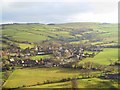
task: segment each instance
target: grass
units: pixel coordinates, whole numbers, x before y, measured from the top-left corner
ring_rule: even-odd
[[[78,88],[118,88],[118,83],[116,82],[111,82],[111,80],[105,80],[97,78],[91,78],[87,79],[81,79],[77,80],[77,84]],[[72,88],[72,84],[71,86],[72,82],[70,81],[67,82],[57,83],[43,85],[37,86],[33,86],[29,88]]]
[[[33,85],[39,83],[37,82],[42,83],[47,80],[54,81],[59,80],[65,78],[72,77],[70,78],[77,76],[75,75],[79,75],[79,71],[78,70],[70,69],[54,68],[39,68],[35,69],[37,68],[31,69],[33,68],[29,68],[25,69],[21,69],[15,70],[4,84],[3,87],[9,88],[13,88],[18,87],[25,85]]]
[[[48,38],[48,37],[40,35],[37,35],[32,33],[20,32],[22,33],[17,33],[14,37],[13,35],[13,39],[21,41],[25,41],[34,42],[42,41],[50,38]]]
[[[71,44],[78,44],[82,43],[89,42],[89,40],[83,40],[79,41],[75,41],[69,43]]]
[[[94,45],[100,45],[104,43],[102,42],[94,42],[90,44]]]
[[[117,43],[109,43],[105,44],[102,45],[106,46],[114,46],[119,44]]]
[[[80,41],[73,41],[75,42],[70,42],[70,44],[80,44]]]
[[[74,36],[70,35],[70,32],[66,31],[56,31],[58,32],[54,32],[52,33],[56,34],[61,37],[62,35],[62,37],[71,38]]]
[[[61,82],[63,83],[58,83],[48,84],[37,86],[33,86],[28,88],[70,88],[71,86],[71,82]]]
[[[29,48],[33,48],[34,46],[35,45],[27,44],[19,44],[19,47],[23,49],[25,49],[29,47]]]
[[[38,60],[47,58],[51,58],[53,56],[49,55],[39,55],[35,56],[29,57],[34,60]]]
[[[3,87],[8,88],[22,87],[24,84],[24,86],[35,85],[38,83],[41,84],[48,80],[51,81],[58,81],[64,78],[68,78],[81,77],[83,76],[79,76],[82,74],[81,70],[71,69],[65,68],[61,68],[55,67],[57,68],[53,67],[55,68],[32,68],[18,69],[13,72],[8,79],[4,84]],[[88,79],[81,79],[77,80],[78,86],[80,88],[84,88],[105,87],[105,88],[110,87],[117,87],[117,83],[113,81],[112,83],[110,80],[106,80],[97,78],[90,78]],[[49,84],[34,86],[30,87],[33,88],[71,88],[71,81],[67,82],[65,82]],[[98,76],[102,73],[98,71],[96,72],[97,71],[92,71],[90,72],[91,74],[96,76],[97,74]]]
[[[103,50],[104,51],[99,53],[93,58],[87,58],[81,61],[79,62],[81,63],[88,62],[90,62],[88,61],[93,62],[104,65],[108,65],[112,63],[113,62],[117,61],[118,59],[118,49],[116,48],[106,48]]]
[[[9,45],[5,44],[0,43],[0,48],[2,48],[9,47],[7,46]]]

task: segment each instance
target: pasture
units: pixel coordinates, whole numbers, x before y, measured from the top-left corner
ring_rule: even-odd
[[[80,62],[80,63],[91,62],[92,62],[104,65],[108,65],[112,63],[113,62],[117,61],[118,59],[118,49],[116,48],[105,48],[102,52],[98,53],[94,58],[86,58],[81,61]]]
[[[33,48],[35,46],[32,44],[19,44],[19,46],[21,49],[25,49],[29,47],[29,48]]]
[[[77,83],[78,88],[102,88],[100,87],[105,88],[118,88],[118,83],[117,82],[113,82],[110,80],[105,80],[97,78],[90,78],[88,79],[80,79],[76,81]],[[39,86],[33,86],[28,88],[72,88],[72,84],[71,86],[72,82],[70,81],[66,81],[68,82],[56,83],[51,84],[39,85],[41,86],[37,85]]]
[[[110,80],[106,80],[97,78],[94,78],[82,79],[83,72],[84,74],[88,72],[80,70],[76,69],[64,68],[53,67],[55,68],[29,68],[21,69],[17,69],[12,73],[8,79],[4,84],[3,87],[8,88],[15,88],[24,86],[30,86],[30,87],[31,88],[71,88],[71,81],[70,81],[55,83],[41,85],[37,85],[38,83],[41,84],[42,84],[47,81],[54,81],[52,82],[58,81],[65,78],[72,78],[70,79],[77,77],[81,78],[77,80],[78,86],[78,88],[94,88],[92,87],[96,88],[103,87],[108,88],[113,87],[117,87],[117,83],[113,81],[111,82]],[[97,76],[101,75],[101,72],[97,71],[90,71],[90,74],[94,76]],[[32,86],[29,85],[36,85],[38,86]]]
[[[51,55],[37,55],[35,56],[31,56],[30,58],[34,60],[39,60],[47,58],[51,58],[53,56]]]
[[[12,73],[8,79],[4,84],[3,87],[7,88],[11,88],[20,87],[24,85],[33,85],[38,83],[42,84],[40,83],[43,83],[48,80],[50,81],[54,81],[61,80],[61,79],[70,77],[71,78],[75,77],[79,75],[79,71],[78,70],[70,69],[54,68],[27,68],[25,69],[20,69],[16,70]]]

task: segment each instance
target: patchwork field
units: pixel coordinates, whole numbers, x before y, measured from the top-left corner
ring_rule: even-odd
[[[109,24],[99,23],[65,23],[63,24],[48,25],[46,24],[21,24],[3,25],[2,33],[3,37],[2,39],[1,37],[2,44],[0,44],[4,49],[4,57],[3,55],[4,63],[4,69],[3,73],[6,74],[4,81],[6,82],[3,85],[4,88],[16,88],[20,87],[35,88],[71,88],[72,86],[71,81],[60,82],[56,82],[64,79],[69,78],[71,79],[77,77],[77,82],[78,88],[100,88],[98,87],[107,88],[117,88],[118,86],[116,80],[112,79],[113,80],[107,79],[101,79],[97,77],[100,76],[104,74],[104,72],[97,69],[96,70],[96,71],[91,68],[89,70],[89,65],[84,68],[79,67],[79,65],[84,65],[81,67],[85,67],[86,62],[93,62],[93,66],[96,65],[102,66],[103,70],[110,71],[109,74],[113,73],[114,74],[118,74],[118,68],[114,63],[114,67],[109,65],[113,63],[119,59],[118,56],[118,44],[118,29],[117,24],[113,24],[107,23]],[[18,66],[20,65],[14,64],[17,65],[13,67],[10,65],[9,58],[14,58],[15,61],[25,59],[25,60],[28,58],[32,60],[39,60],[44,59],[46,58],[51,58],[50,63],[52,64],[53,60],[58,61],[57,60],[62,62],[66,62],[66,56],[70,56],[71,52],[74,54],[75,58],[73,58],[75,62],[72,66],[71,62],[66,64],[68,64],[68,68],[60,68],[63,67],[59,65],[55,65],[59,67],[55,67],[53,66],[50,68],[40,68],[33,65],[35,67],[24,67],[24,65]],[[90,48],[92,47],[97,48],[96,46],[104,46],[103,51],[99,52],[100,53],[95,52],[93,53],[98,54],[91,58],[84,58],[84,57],[77,62],[76,61],[77,57],[75,56],[79,55],[79,56],[83,54],[78,52],[78,46],[79,44],[79,48],[84,48],[83,46]],[[53,49],[51,50],[54,51],[54,54],[37,55],[37,54],[40,50],[46,50],[46,48],[49,52],[48,47]],[[38,45],[40,49],[36,53],[35,48],[33,50],[29,48],[34,48],[37,44]],[[94,51],[87,51],[87,49],[83,51],[85,52],[84,53],[92,54],[93,52]],[[17,51],[16,47],[11,46],[14,45],[20,47]],[[10,71],[9,75],[7,75],[7,71]],[[53,82],[50,84],[44,82],[46,82]],[[2,73],[0,73],[0,77],[2,77]],[[90,78],[88,74],[92,75],[91,76]],[[54,60],[50,57],[54,57]],[[67,50],[67,49],[71,49],[72,50]],[[108,46],[112,46],[111,48]],[[63,50],[61,48],[62,46]],[[77,50],[77,55],[76,53]],[[21,56],[18,55],[20,54]],[[83,76],[85,75],[86,77]]]
[[[65,24],[48,25],[42,24],[23,24],[9,25],[3,26],[2,32],[3,36],[13,40],[22,41],[26,41],[34,43],[40,43],[41,41],[50,40],[60,40],[69,42],[74,44],[78,43],[76,44],[87,42],[91,42],[93,44],[97,44],[106,43],[110,44],[111,41],[113,41],[112,43],[116,44],[118,40],[118,33],[117,24],[109,24],[91,23],[67,23]],[[2,38],[6,41],[8,39],[4,38]],[[20,46],[24,48],[24,45],[20,45]],[[95,41],[98,40],[97,42]],[[94,41],[96,42],[93,42]]]

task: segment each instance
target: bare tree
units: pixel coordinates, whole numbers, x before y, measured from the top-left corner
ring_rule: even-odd
[[[78,88],[78,84],[76,79],[74,77],[71,82],[72,86],[73,90],[74,89]]]

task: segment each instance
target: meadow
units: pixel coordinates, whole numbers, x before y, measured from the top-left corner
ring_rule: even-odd
[[[80,74],[78,70],[70,69],[54,68],[27,68],[25,69],[19,69],[14,71],[10,76],[6,82],[5,82],[3,87],[7,88],[11,88],[20,87],[24,85],[26,86],[29,85],[33,85],[38,83],[42,84],[40,83],[43,83],[48,80],[51,81],[55,81],[60,80],[64,78],[70,78],[68,77],[72,78],[78,76]]]
[[[30,58],[34,60],[39,60],[47,58],[51,58],[53,56],[51,55],[37,55],[35,56],[31,56]]]
[[[108,65],[118,60],[118,49],[116,48],[104,48],[102,52],[98,53],[94,58],[86,58],[81,61],[80,62],[80,63],[91,62],[92,62],[104,65]]]
[[[65,78],[72,78],[70,79],[77,77],[81,78],[77,80],[78,89],[79,88],[101,88],[99,87],[108,88],[116,88],[118,87],[118,83],[110,80],[109,79],[105,80],[107,79],[93,78],[84,78],[83,80],[82,75],[83,72],[80,70],[73,69],[57,68],[27,68],[25,69],[18,69],[13,72],[10,76],[6,82],[5,82],[3,87],[6,88],[11,88],[24,87],[22,86],[29,88],[70,88],[72,87],[71,83],[73,82],[70,81],[60,82],[48,84],[40,85],[38,84],[42,84],[47,81],[58,81]],[[90,73],[93,75],[97,76],[98,74],[98,76],[102,73],[100,72],[95,72],[91,71]]]
[[[77,80],[77,84],[78,88],[97,88],[95,89],[100,88],[102,87],[103,88],[118,88],[118,83],[117,82],[113,82],[110,80],[105,80],[97,78],[91,78],[87,79],[81,79]],[[32,88],[72,88],[72,84],[71,86],[72,82],[70,81],[66,82],[58,83],[49,84],[43,85],[38,86],[40,85],[36,86],[29,87]]]
[[[18,44],[18,45],[21,49],[25,49],[29,47],[29,48],[33,48],[35,46],[32,44]]]

